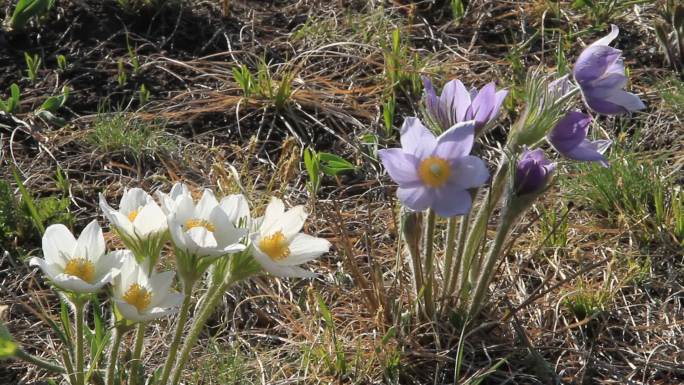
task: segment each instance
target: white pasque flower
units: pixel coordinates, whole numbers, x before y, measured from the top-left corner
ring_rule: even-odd
[[[61,224],[52,225],[47,228],[42,239],[43,259],[35,257],[30,260],[30,265],[39,267],[48,278],[58,287],[64,290],[79,293],[92,293],[97,291],[112,280],[118,272],[118,259],[110,253],[105,256],[105,242],[102,231],[97,221],[93,220],[84,228],[77,241],[67,228]]]
[[[267,207],[264,216],[256,222],[260,222],[258,231],[250,236],[253,247],[253,255],[265,270],[273,275],[285,277],[312,277],[316,275],[297,266],[314,259],[329,251],[331,244],[327,240],[300,233],[307,216],[303,206],[296,206],[286,211],[283,203],[280,199],[273,197]]]
[[[246,198],[241,194],[231,194],[221,199],[219,204],[223,210],[227,215],[229,220],[237,227],[249,228],[251,225],[251,218],[249,204]]]
[[[126,189],[121,199],[118,210],[113,209],[107,202],[103,195],[99,193],[100,207],[108,221],[126,236],[136,239],[145,239],[165,232],[167,228],[166,216],[160,207],[148,193],[139,188],[133,188],[129,190]]]
[[[144,267],[139,264],[130,250],[121,250],[117,252],[120,257],[121,264],[120,273],[113,282],[113,299],[122,316],[130,321],[143,322],[159,318],[167,315],[176,313],[184,298],[183,294],[170,290],[175,273],[171,271],[159,273],[153,272],[149,276]]]
[[[171,237],[176,247],[190,254],[198,256],[219,256],[238,252],[244,250],[246,246],[238,242],[247,234],[247,229],[237,228],[231,220],[231,216],[235,217],[236,214],[226,212],[216,199],[211,190],[206,189],[196,206],[189,192],[179,196],[175,201],[175,210],[169,214],[168,221]]]
[[[161,208],[165,215],[169,215],[175,211],[177,206],[177,202],[180,197],[191,194],[188,188],[184,183],[176,182],[172,187],[169,193],[164,193],[160,191],[157,191],[157,195],[161,204]]]

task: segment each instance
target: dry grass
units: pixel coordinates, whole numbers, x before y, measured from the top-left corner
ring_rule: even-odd
[[[74,89],[79,105],[70,112],[70,124],[61,129],[49,128],[28,114],[18,115],[24,124],[0,115],[3,164],[15,164],[36,195],[54,194],[53,172],[58,166],[71,178],[71,209],[82,224],[97,216],[96,193],[105,191],[113,200],[128,186],[165,190],[176,180],[226,193],[237,190],[227,165],[239,170],[245,190],[256,202],[264,202],[271,191],[292,204],[308,203],[312,215],[306,231],[328,238],[335,246],[333,253],[310,265],[320,276],[311,282],[257,278],[229,292],[197,349],[187,379],[192,384],[379,383],[418,384],[469,383],[502,360],[506,360],[483,383],[668,384],[684,383],[684,269],[681,249],[640,243],[630,222],[604,221],[588,205],[577,202],[567,216],[567,242],[558,248],[545,245],[538,210],[559,211],[568,203],[563,185],[546,197],[515,234],[517,242],[499,268],[492,303],[480,327],[466,333],[446,315],[433,325],[417,321],[411,301],[410,272],[398,243],[395,193],[361,136],[376,133],[380,146],[395,144],[397,133],[385,134],[381,105],[392,92],[398,101],[396,127],[404,116],[417,115],[420,96],[407,84],[388,84],[385,57],[392,31],[398,27],[407,54],[402,63],[406,75],[430,74],[444,80],[454,77],[479,86],[493,79],[513,89],[519,86],[520,70],[539,64],[554,67],[559,26],[567,33],[577,33],[566,51],[570,63],[582,45],[603,33],[604,28],[584,33],[592,23],[565,2],[558,20],[546,1],[471,1],[465,18],[457,27],[435,5],[350,1],[279,1],[277,7],[254,1],[232,1],[230,18],[221,22],[219,2],[200,2],[194,12],[187,8],[160,37],[141,29],[130,33],[143,67],[137,83],[152,84],[153,101],[142,109],[128,108],[138,119],[161,120],[177,148],[158,156],[137,157],[98,151],[88,141],[96,116],[92,99],[96,85]],[[624,31],[617,44],[624,50],[634,88],[651,108],[630,118],[601,120],[601,128],[612,134],[642,128],[641,141],[633,148],[647,159],[655,153],[669,153],[667,165],[680,174],[683,161],[682,113],[661,102],[660,80],[671,75],[657,51],[652,26],[657,14],[654,4],[628,8],[614,20]],[[10,309],[9,327],[28,350],[47,356],[61,349],[36,309],[57,317],[54,296],[23,261],[4,258],[0,262],[0,294]],[[308,195],[300,153],[308,145],[345,156],[358,166],[356,174],[326,180],[316,200]],[[244,97],[231,69],[244,63],[254,72],[263,57],[275,88],[291,78],[291,95],[280,109],[271,100],[257,96]],[[92,45],[75,64],[113,84],[117,59],[127,54],[120,34]],[[151,365],[163,356],[172,331],[168,320],[152,325],[145,356]],[[34,383],[46,374],[15,362],[0,370],[0,380]],[[173,43],[192,35],[192,19],[210,18],[209,26],[195,27],[210,38],[198,49],[174,50]],[[516,115],[513,104],[480,151],[488,155]],[[39,99],[59,81],[51,77],[27,92]],[[580,299],[594,311],[583,319],[569,309]],[[106,96],[127,101],[137,88],[132,85]],[[541,33],[514,58],[511,53],[537,31]],[[329,307],[334,327],[326,323],[318,297]],[[462,368],[455,369],[459,349],[463,351]],[[75,12],[71,2],[64,3],[67,14]],[[37,244],[31,255],[40,254]]]

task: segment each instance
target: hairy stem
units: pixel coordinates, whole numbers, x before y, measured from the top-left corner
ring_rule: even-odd
[[[425,286],[423,291],[426,314],[430,320],[434,314],[434,304],[433,287],[435,270],[434,267],[434,235],[435,231],[436,215],[434,211],[431,208],[428,212],[426,229],[425,250],[425,261],[426,277]]]
[[[136,333],[135,344],[132,358],[131,373],[131,385],[137,385],[139,380],[142,375],[142,368],[141,359],[144,343],[144,337],[146,322],[140,322],[137,324]]]
[[[121,341],[123,335],[123,331],[119,327],[115,327],[113,333],[113,342],[111,348],[107,366],[106,379],[106,385],[114,385],[115,370],[117,363],[118,354]]]
[[[455,216],[448,219],[447,229],[446,250],[444,270],[445,274],[442,287],[442,293],[440,309],[441,312],[447,299],[450,294],[449,290],[451,280],[454,278],[452,274],[453,266],[453,260],[456,249],[455,240],[456,242],[457,221],[457,217]]]
[[[457,248],[455,252],[455,257],[456,259],[453,264],[453,270],[451,274],[451,279],[448,286],[446,295],[449,296],[454,295],[454,291],[458,282],[463,279],[462,274],[463,253],[470,217],[470,212],[467,212],[461,219],[458,232]],[[457,306],[459,297],[457,291],[454,302]]]
[[[185,326],[188,320],[191,302],[191,296],[194,285],[194,281],[193,283],[187,283],[184,292],[185,297],[182,303],[173,339],[169,349],[167,358],[163,368],[162,374],[160,378],[159,384],[163,385],[167,382],[176,359],[178,350]]]
[[[66,369],[55,362],[48,361],[28,353],[22,349],[16,349],[15,354],[16,358],[25,362],[27,362],[47,371],[57,373],[65,373]]]
[[[84,358],[84,319],[85,301],[79,298],[74,302],[75,308],[76,345],[76,381],[77,385],[85,385]]]

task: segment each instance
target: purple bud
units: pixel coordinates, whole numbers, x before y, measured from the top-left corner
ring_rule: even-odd
[[[615,115],[643,109],[645,106],[638,96],[623,90],[628,80],[626,75],[622,55],[620,50],[607,46],[618,36],[619,30],[617,26],[611,24],[611,32],[606,36],[590,45],[581,53],[576,62],[573,71],[574,78],[579,85],[586,105],[598,113],[606,115]]]
[[[586,139],[591,121],[591,116],[577,111],[569,111],[556,125],[547,136],[547,140],[559,153],[568,158],[580,161],[593,161],[598,162],[605,167],[609,166],[603,154],[611,144],[611,141],[607,140],[590,141]]]
[[[431,119],[439,125],[442,130],[446,130],[458,123],[474,120],[476,133],[480,131],[484,126],[495,119],[508,92],[506,89],[497,91],[494,82],[485,85],[481,90],[473,89],[468,91],[464,85],[458,80],[449,81],[444,87],[441,95],[437,95],[432,83],[427,77],[422,76],[425,90],[425,104]]]
[[[556,167],[554,163],[545,158],[543,150],[539,149],[531,151],[525,149],[518,162],[516,167],[515,184],[515,191],[518,195],[522,195],[541,191],[546,187]]]

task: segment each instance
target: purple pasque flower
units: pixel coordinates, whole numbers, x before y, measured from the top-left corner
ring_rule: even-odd
[[[574,77],[580,87],[585,102],[589,108],[601,114],[608,115],[614,115],[643,109],[645,106],[638,96],[623,90],[628,80],[626,74],[621,50],[613,48],[608,45],[617,37],[619,30],[617,26],[611,24],[611,33],[593,43],[584,50],[577,59],[573,71]]]
[[[517,163],[516,168],[516,172],[514,184],[516,194],[520,195],[538,192],[544,189],[547,185],[556,167],[556,164],[545,158],[544,151],[540,149],[532,150],[532,151],[525,149]]]
[[[472,120],[475,120],[475,131],[479,132],[486,124],[495,119],[504,100],[508,93],[506,89],[497,91],[494,82],[490,82],[479,90],[474,88],[468,91],[460,80],[451,80],[443,87],[441,95],[437,96],[436,92],[429,78],[422,76],[425,92],[427,113],[443,130],[447,130],[455,124]]]
[[[457,123],[436,138],[416,117],[405,118],[401,131],[401,148],[392,148],[379,151],[379,156],[390,177],[399,185],[397,196],[404,205],[413,210],[420,211],[432,208],[439,216],[448,217],[468,213],[472,203],[469,189],[481,186],[489,179],[489,173],[485,164],[480,158],[470,155],[474,140],[475,121]]]
[[[588,131],[592,120],[591,116],[577,111],[568,111],[566,114],[547,135],[547,140],[559,153],[568,158],[580,161],[592,161],[599,162],[602,166],[607,167],[608,165],[607,161],[603,154],[608,148],[613,141],[607,140],[588,141],[587,137]]]

